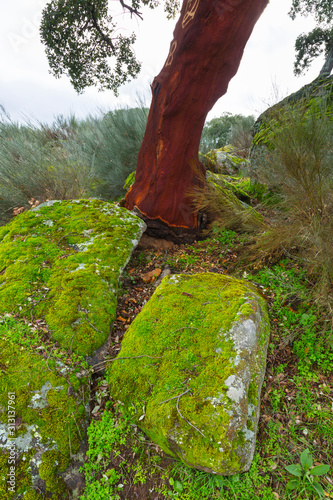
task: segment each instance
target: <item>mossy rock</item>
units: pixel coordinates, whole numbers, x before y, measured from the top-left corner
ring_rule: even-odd
[[[251,196],[243,189],[248,187],[251,178],[241,177],[235,177],[223,174],[214,173],[214,172],[206,171],[206,177],[208,181],[211,181],[219,185],[223,188],[227,188],[233,193],[234,193],[237,198],[246,203],[251,203]]]
[[[83,463],[85,444],[85,432],[88,422],[88,407],[90,380],[87,372],[79,362],[75,366],[69,366],[55,355],[55,350],[50,347],[41,346],[35,334],[25,325],[11,318],[2,317],[0,323],[0,471],[0,500],[7,500],[19,498],[36,499],[51,498],[55,500],[64,500],[78,497],[79,492],[83,487],[83,480],[79,470]]]
[[[221,173],[227,175],[238,175],[242,172],[247,172],[250,161],[237,155],[237,153],[232,145],[228,145],[218,149],[214,149],[205,154],[206,155],[201,154],[200,160],[206,165],[207,169],[217,173]]]
[[[110,326],[115,317],[118,280],[145,228],[145,224],[129,211],[114,204],[93,199],[49,202],[18,216],[7,225],[0,228],[0,314],[14,313],[21,317],[44,318],[52,332],[52,339],[59,342],[62,347],[81,355],[91,354],[105,342],[109,334]]]
[[[108,373],[111,396],[123,403],[125,410],[134,415],[134,421],[151,439],[167,453],[188,465],[205,471],[225,475],[237,474],[249,469],[253,456],[259,415],[261,386],[264,378],[269,330],[268,314],[265,301],[254,286],[245,281],[211,273],[191,275],[176,275],[165,278],[125,334],[120,353],[110,366]]]

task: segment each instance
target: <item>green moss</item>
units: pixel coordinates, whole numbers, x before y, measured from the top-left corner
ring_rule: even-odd
[[[18,463],[15,463],[15,486],[13,487],[7,483],[9,476],[11,463],[8,452],[0,451],[0,496],[1,500],[9,500],[13,498],[18,494],[23,494],[27,489],[31,488],[30,461],[33,458],[34,452],[33,450],[28,453],[24,453]],[[38,500],[42,500],[40,496],[37,496]]]
[[[115,318],[116,302],[115,293],[118,287],[119,276],[131,253],[133,245],[132,241],[138,239],[142,230],[143,222],[126,210],[99,200],[81,200],[55,203],[51,206],[42,207],[37,211],[26,212],[14,219],[0,234],[0,296],[0,313],[13,312],[22,316],[35,316],[44,317],[53,332],[53,338],[61,343],[63,347],[83,355],[89,354],[104,343],[108,336],[110,325]]]
[[[129,175],[126,180],[124,184],[123,189],[128,190],[133,185],[135,181],[136,171],[135,171],[130,174]]]
[[[254,132],[254,136],[251,148],[250,155],[252,164],[265,152],[265,147],[268,151],[274,149],[274,137],[276,132],[288,122],[288,117],[293,110],[299,109],[303,109],[305,113],[311,110],[321,110],[325,108],[327,116],[333,117],[333,76],[326,78],[318,78],[294,93],[288,96],[280,102],[271,107],[259,116],[253,128]]]
[[[42,476],[46,474],[46,469],[52,468],[53,476],[47,479],[46,483],[47,491],[57,492],[59,500],[65,499],[63,480],[56,475],[58,471],[65,470],[70,461],[70,457],[79,451],[80,443],[84,435],[84,423],[86,419],[86,411],[84,402],[87,397],[88,381],[86,377],[78,379],[75,374],[63,376],[56,368],[56,363],[51,364],[51,358],[46,359],[0,337],[0,365],[2,372],[0,383],[0,418],[5,427],[9,429],[11,437],[22,436],[28,444],[34,436],[37,442],[34,446],[37,450],[42,447],[42,443],[57,447],[51,453],[47,452],[43,454]],[[33,455],[29,457],[18,448],[19,457],[18,470],[22,470],[21,477],[18,483],[18,488],[25,490],[31,483],[31,478],[27,470]],[[10,415],[6,412],[8,401],[8,393],[15,393],[15,418],[21,417],[22,421],[20,432],[13,432],[8,426]],[[77,389],[80,389],[82,400],[77,395],[69,396],[68,391],[68,380],[75,378]],[[2,479],[0,483],[0,492],[4,485]],[[58,370],[64,369],[62,364]]]
[[[25,500],[41,500],[41,496],[36,492],[36,490],[31,489],[25,494],[24,499]]]
[[[52,499],[57,500],[65,500],[71,496],[67,489],[64,481],[58,474],[59,471],[64,471],[68,464],[68,460],[63,460],[61,454],[55,450],[51,450],[44,453],[42,459],[42,463],[39,467],[39,472],[41,479],[45,480],[46,486],[46,491],[52,492]]]
[[[190,276],[183,275],[166,278],[126,333],[121,352],[110,368],[108,374],[112,396],[123,402],[128,411],[134,407],[136,423],[166,452],[181,459],[189,465],[206,463],[207,468],[220,469],[221,449],[226,452],[229,462],[222,465],[227,469],[240,468],[239,454],[233,454],[232,447],[239,448],[245,438],[242,434],[232,445],[223,438],[227,433],[233,405],[227,396],[228,388],[224,383],[234,371],[237,353],[231,340],[226,340],[225,335],[237,321],[256,315],[255,303],[256,289],[248,283],[225,276],[210,274],[199,274]],[[267,324],[264,319],[262,329],[267,341]],[[185,458],[180,447],[186,445],[189,439]],[[257,302],[265,309],[264,300],[257,296]],[[265,352],[264,346],[259,356],[264,362]],[[203,442],[205,446],[203,457]]]

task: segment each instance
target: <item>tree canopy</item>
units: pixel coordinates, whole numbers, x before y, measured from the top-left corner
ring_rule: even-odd
[[[320,72],[322,76],[330,75],[333,67],[333,0],[292,0],[292,6],[289,14],[293,20],[298,14],[305,16],[312,14],[317,24],[315,28],[308,33],[302,33],[296,40],[295,46],[296,50],[296,59],[294,65],[294,71],[295,75],[300,75],[308,69],[315,58],[322,54],[325,54],[325,62]]]
[[[53,0],[48,3],[43,11],[40,31],[42,43],[46,46],[46,51],[51,73],[58,78],[63,75],[68,76],[75,90],[80,93],[89,86],[96,86],[101,90],[111,89],[117,96],[118,88],[124,83],[136,77],[140,70],[141,66],[134,53],[133,47],[136,37],[134,33],[129,34],[119,32],[120,27],[116,23],[108,6],[108,0]],[[164,8],[168,17],[173,17],[179,7],[179,0],[129,0],[126,4],[124,0],[119,0],[123,10],[128,12],[132,16],[142,19],[140,8],[146,6],[153,8],[157,7],[160,3],[164,3]]]

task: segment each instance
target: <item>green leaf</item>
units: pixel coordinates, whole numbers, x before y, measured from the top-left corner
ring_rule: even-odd
[[[171,476],[169,479],[169,482],[172,487],[173,486],[175,481],[174,480]]]
[[[309,449],[307,449],[303,451],[300,457],[301,464],[304,469],[304,470],[308,470],[313,464],[313,461],[311,453],[310,453]]]
[[[285,469],[290,473],[295,476],[300,477],[302,477],[302,469],[300,465],[298,464],[291,464],[293,465],[286,466]]]
[[[329,465],[325,465],[321,464],[323,465],[316,466],[311,469],[310,474],[312,475],[319,476],[327,474],[328,470],[329,472],[330,467]]]
[[[290,481],[289,481],[286,486],[286,489],[292,490],[297,489],[299,485],[299,481],[295,479],[294,479]]]
[[[314,490],[318,493],[320,497],[323,497],[325,494],[324,490],[321,485],[317,482],[313,482],[312,486]]]
[[[175,491],[181,493],[183,490],[183,486],[181,482],[179,481],[175,481],[175,482],[173,486]]]

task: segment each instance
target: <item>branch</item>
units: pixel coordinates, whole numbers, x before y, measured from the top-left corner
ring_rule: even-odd
[[[333,41],[332,44],[329,50],[327,51],[325,61],[323,66],[320,72],[320,76],[330,76],[331,73],[333,68]]]
[[[142,14],[136,9],[126,4],[125,4],[124,0],[120,0],[120,2],[124,10],[126,9],[130,11],[131,16],[131,18],[133,14],[138,16],[142,21],[143,19]]]
[[[90,10],[91,16],[91,18],[93,26],[100,35],[103,40],[109,45],[115,55],[116,52],[115,47],[111,39],[103,32],[98,23],[96,18],[95,7],[94,2],[91,6],[91,12]]]
[[[178,396],[177,401],[176,407],[177,411],[181,418],[198,432],[204,437],[206,436],[197,428],[182,415],[179,409],[179,403],[180,397],[190,390],[189,388],[189,390]]]

